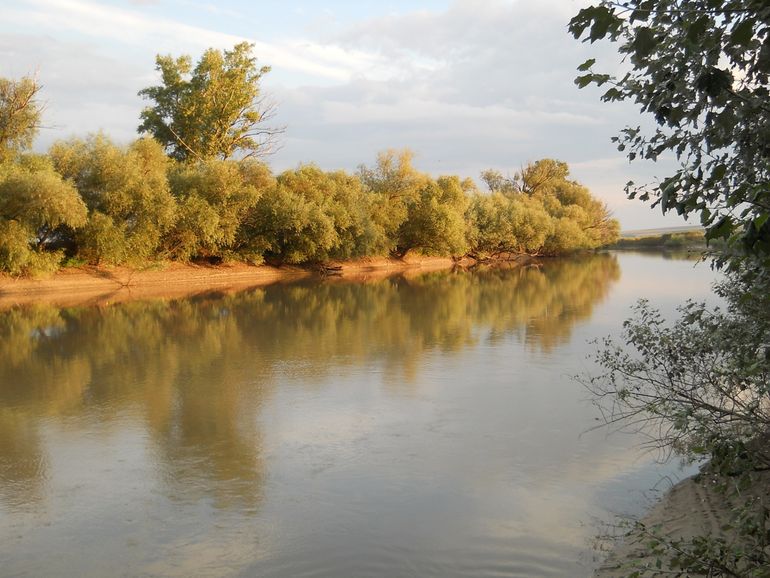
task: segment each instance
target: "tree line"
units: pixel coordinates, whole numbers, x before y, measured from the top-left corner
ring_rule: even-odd
[[[139,92],[154,104],[141,111],[140,137],[124,147],[102,133],[56,142],[44,155],[29,151],[42,116],[37,100],[40,87],[34,78],[0,79],[0,271],[18,276],[53,271],[64,263],[135,266],[161,260],[219,262],[233,259],[254,264],[308,264],[375,256],[403,257],[409,253],[483,259],[512,255],[554,255],[602,246],[616,240],[619,228],[605,204],[592,196],[587,188],[569,178],[569,168],[562,162],[547,158],[527,165],[511,178],[491,169],[481,175],[491,192],[482,192],[472,180],[452,175],[435,177],[414,168],[410,150],[382,152],[372,166],[361,166],[357,172],[325,171],[311,163],[274,175],[260,156],[278,129],[263,128],[270,111],[259,89],[259,80],[270,68],[258,66],[246,42],[229,51],[207,50],[194,68],[189,57],[158,56],[157,65],[163,84]]]

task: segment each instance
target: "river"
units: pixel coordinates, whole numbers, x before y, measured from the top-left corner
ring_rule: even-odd
[[[210,293],[185,299],[140,301],[104,306],[60,309],[42,304],[0,311],[0,576],[62,577],[121,576],[397,577],[402,576],[590,576],[595,563],[594,536],[617,513],[639,513],[656,493],[683,473],[638,448],[639,438],[593,430],[598,413],[573,375],[591,371],[591,339],[617,332],[635,300],[645,296],[668,313],[687,298],[705,299],[715,275],[708,266],[655,254],[611,253],[545,262],[542,266],[404,275],[364,282],[333,279],[273,285],[235,294]]]

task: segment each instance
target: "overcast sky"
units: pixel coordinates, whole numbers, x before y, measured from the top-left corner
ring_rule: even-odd
[[[159,83],[153,64],[156,53],[199,56],[206,47],[227,48],[244,39],[255,43],[255,55],[273,70],[264,78],[263,89],[279,107],[274,124],[287,126],[280,150],[268,159],[275,172],[311,161],[326,169],[349,169],[373,162],[379,150],[408,147],[415,151],[417,168],[435,174],[457,174],[477,179],[481,170],[492,167],[511,174],[524,163],[546,157],[567,161],[575,178],[609,203],[624,230],[687,224],[622,195],[627,180],[648,181],[665,174],[666,166],[629,164],[609,141],[622,126],[644,122],[632,105],[600,103],[597,89],[578,90],[573,82],[578,64],[593,56],[610,71],[619,63],[613,47],[581,44],[566,32],[567,21],[586,3],[581,0],[357,0],[353,1],[231,0],[225,1],[163,0],[0,0],[0,76],[15,78],[35,72],[43,86],[46,128],[38,138],[37,149],[44,150],[57,139],[103,130],[120,143],[135,138],[139,112],[146,103],[135,94],[142,88]]]

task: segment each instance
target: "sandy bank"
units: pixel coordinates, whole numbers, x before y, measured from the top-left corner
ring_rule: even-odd
[[[673,539],[687,539],[705,535],[730,537],[723,534],[722,527],[731,521],[731,513],[736,506],[736,498],[729,499],[717,489],[716,479],[708,473],[702,473],[677,483],[640,521],[649,529],[658,528],[661,534]],[[644,538],[632,537],[616,546],[594,575],[600,578],[618,578],[627,576],[635,569],[643,567],[650,569],[640,574],[645,577],[668,576],[670,572],[658,572],[655,568],[656,557],[648,556]],[[741,493],[745,499],[751,496],[767,496],[770,491],[770,472],[763,472],[756,476],[755,482]]]
[[[95,305],[147,298],[177,298],[210,292],[230,292],[282,282],[288,282],[323,275],[314,268],[253,266],[240,263],[224,264],[215,266],[170,263],[155,268],[133,269],[126,267],[91,267],[67,268],[45,278],[16,278],[0,275],[0,309],[31,303],[46,303],[60,306]],[[451,258],[410,257],[405,259],[367,259],[333,264],[334,274],[348,279],[365,280],[385,277],[397,274],[421,274],[426,272],[452,268],[456,264]]]

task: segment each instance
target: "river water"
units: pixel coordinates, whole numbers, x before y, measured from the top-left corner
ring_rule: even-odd
[[[638,438],[591,430],[598,413],[573,375],[591,370],[591,339],[617,332],[635,300],[644,296],[667,312],[688,297],[704,299],[715,276],[707,265],[650,254],[612,253],[546,263],[539,267],[432,273],[358,282],[336,279],[269,286],[232,295],[208,294],[185,299],[140,301],[105,306],[60,309],[43,304],[0,311],[0,576],[257,576],[261,577],[536,576],[590,576],[594,564],[593,537],[614,514],[640,512],[650,498],[679,474],[673,465],[661,466],[637,447]]]

